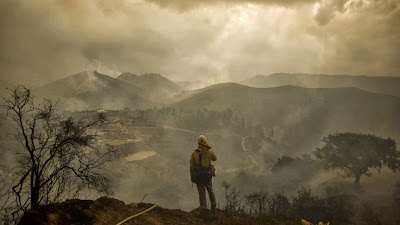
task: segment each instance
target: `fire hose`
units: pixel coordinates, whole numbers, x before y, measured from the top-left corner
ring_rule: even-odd
[[[150,211],[156,207],[156,205],[153,205],[153,206],[141,212],[131,216],[118,223],[117,224],[117,225],[121,225],[131,219],[141,215],[149,211]]]

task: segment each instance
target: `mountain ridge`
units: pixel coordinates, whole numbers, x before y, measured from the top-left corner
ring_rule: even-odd
[[[49,98],[56,101],[60,99],[63,108],[70,111],[92,109],[122,109],[127,107],[132,108],[141,108],[152,107],[158,105],[163,104],[165,98],[173,96],[182,91],[183,88],[164,77],[159,74],[149,74],[137,75],[129,72],[123,73],[116,78],[94,71],[83,71],[46,84],[34,89],[35,93],[41,97]]]
[[[348,87],[356,87],[370,92],[387,94],[400,97],[400,77],[378,76],[371,76],[359,75],[355,76],[349,75],[336,75],[314,74],[306,74],[274,73],[269,75],[257,75],[240,82],[241,84],[253,87],[272,87],[288,85],[292,85],[310,88],[325,88]]]
[[[61,102],[66,109],[73,110],[97,109],[101,108],[110,109],[114,108],[118,109],[122,109],[125,107],[134,106],[139,107],[150,103],[141,92],[143,92],[142,88],[134,87],[127,83],[96,71],[84,71],[49,83],[35,89],[35,93],[42,97],[49,97],[52,99],[61,99]]]

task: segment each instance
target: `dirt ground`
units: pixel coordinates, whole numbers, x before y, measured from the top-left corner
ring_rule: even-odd
[[[94,201],[88,200],[68,200],[62,203],[51,204],[46,206],[41,206],[36,210],[31,210],[25,214],[19,224],[22,225],[43,225],[47,224],[56,225],[68,225],[72,224],[79,225],[104,225],[117,224],[126,218],[150,208],[154,204],[146,203],[141,203],[137,204],[133,203],[127,205],[123,202],[116,199],[106,197],[102,197]],[[212,225],[216,224],[227,225],[243,224],[250,225],[254,225],[259,224],[256,220],[245,217],[240,217],[228,214],[221,210],[217,210],[216,219],[206,218],[199,218],[197,209],[190,212],[186,212],[178,209],[165,209],[157,206],[152,210],[144,214],[127,221],[124,225],[183,225],[187,224],[194,225]]]

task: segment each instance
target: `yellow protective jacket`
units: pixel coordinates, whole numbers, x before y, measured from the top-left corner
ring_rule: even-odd
[[[216,155],[212,151],[207,148],[200,148],[199,146],[199,148],[193,151],[191,155],[190,162],[190,173],[191,179],[192,181],[194,176],[195,170],[195,168],[199,165],[200,161],[199,154],[196,150],[198,150],[201,152],[202,156],[202,161],[203,167],[211,167],[213,168],[211,163],[212,161],[216,161],[217,159]]]

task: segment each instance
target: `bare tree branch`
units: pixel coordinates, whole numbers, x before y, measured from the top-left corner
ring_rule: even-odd
[[[99,116],[93,120],[76,120],[70,117],[64,118],[56,115],[55,104],[45,98],[41,104],[35,105],[31,89],[23,86],[18,86],[11,89],[9,98],[3,98],[7,116],[10,116],[17,126],[17,131],[14,136],[24,150],[17,152],[18,169],[15,173],[19,178],[11,188],[17,207],[12,214],[17,217],[19,213],[35,207],[42,203],[49,203],[62,200],[72,195],[76,195],[85,188],[92,189],[105,194],[111,194],[109,180],[96,170],[105,163],[114,149],[97,149],[94,144],[97,137],[95,131],[97,125],[104,121],[104,117]]]

